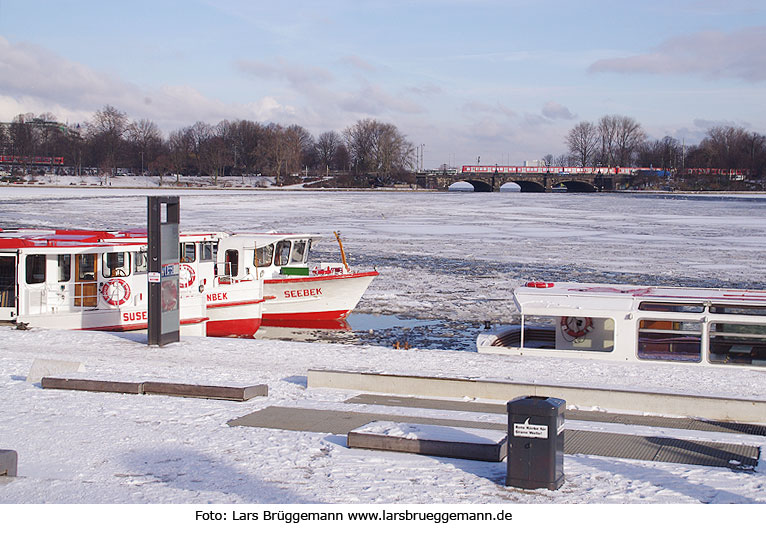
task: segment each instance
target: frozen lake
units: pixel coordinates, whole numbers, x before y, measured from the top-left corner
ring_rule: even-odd
[[[574,194],[295,191],[214,191],[5,187],[1,189],[0,227],[34,226],[106,229],[146,226],[146,194],[180,194],[182,230],[314,232],[326,237],[314,246],[313,259],[339,261],[339,251],[331,232],[340,230],[351,267],[376,268],[381,272],[359,304],[358,313],[420,320],[396,323],[386,319],[350,321],[355,334],[326,333],[316,337],[337,342],[388,345],[398,340],[423,348],[470,350],[484,323],[508,323],[515,312],[509,290],[529,280],[596,282],[761,288],[766,277],[766,195],[728,195]],[[290,338],[278,332],[276,338]]]
[[[293,504],[297,503],[432,504],[628,503],[765,503],[763,466],[750,474],[719,468],[575,454],[565,456],[566,484],[558,491],[521,491],[503,486],[505,463],[489,463],[349,449],[343,435],[227,426],[229,420],[271,406],[375,412],[384,420],[387,414],[434,415],[428,410],[346,404],[357,392],[307,387],[307,368],[592,386],[755,398],[766,395],[766,373],[750,369],[704,368],[476,354],[473,342],[484,321],[503,322],[513,317],[510,289],[528,280],[634,282],[763,288],[766,197],[711,197],[693,196],[263,191],[180,191],[182,228],[192,230],[316,232],[328,236],[314,248],[318,259],[337,260],[339,254],[331,231],[340,230],[351,266],[380,270],[351,321],[353,345],[191,337],[160,349],[146,346],[142,334],[0,329],[0,447],[19,451],[19,478],[0,487],[0,503],[78,503]],[[22,188],[0,187],[0,228],[35,226],[105,229],[145,226],[147,190]],[[268,384],[270,395],[239,404],[209,400],[48,390],[24,379],[37,357],[83,362],[86,378],[131,381],[147,380],[238,385]],[[764,437],[577,422],[574,429],[764,445]],[[689,518],[707,524],[708,514],[666,507],[689,528]],[[466,412],[448,415],[462,419],[503,422],[505,416]],[[392,340],[407,341],[418,350],[391,350]],[[148,194],[173,194],[163,189]]]

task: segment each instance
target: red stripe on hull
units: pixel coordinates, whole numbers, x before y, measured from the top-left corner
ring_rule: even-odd
[[[98,326],[83,328],[81,330],[92,331],[104,331],[125,332],[143,330],[148,328],[148,322],[139,322],[137,323],[130,323],[107,326]],[[199,324],[208,321],[208,317],[199,317],[197,318],[185,319],[180,321],[180,326]]]
[[[330,323],[336,321],[343,321],[351,310],[331,311],[304,313],[275,313],[263,314],[262,321],[264,326],[294,327],[303,328],[311,328],[316,326],[320,323]]]
[[[261,318],[250,318],[246,319],[239,319],[220,321],[208,321],[206,325],[206,335],[212,337],[230,337],[251,338],[254,336],[261,324]]]

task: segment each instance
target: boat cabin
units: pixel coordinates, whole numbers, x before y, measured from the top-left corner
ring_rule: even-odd
[[[34,326],[65,329],[99,329],[120,331],[145,328],[147,323],[148,290],[147,285],[147,248],[145,239],[107,232],[67,230],[12,230],[0,232],[0,320],[28,324]],[[181,323],[198,324],[204,321],[204,303],[200,296],[187,306],[181,306]],[[178,306],[178,298],[175,294],[175,301],[173,305]]]
[[[766,369],[766,291],[727,289],[707,289],[564,283],[531,282],[514,290],[514,299],[520,313],[520,323],[478,336],[477,345],[479,352],[506,353],[521,355],[548,355],[626,361],[712,365],[740,365]]]
[[[348,272],[347,268],[341,263],[325,263],[309,266],[309,257],[312,245],[320,239],[320,235],[310,234],[278,234],[267,233],[263,234],[234,234],[228,239],[247,241],[254,249],[253,262],[246,258],[244,268],[255,266],[260,279],[275,279],[296,276],[343,274]],[[239,260],[235,249],[226,251],[227,257],[225,262],[235,266]]]

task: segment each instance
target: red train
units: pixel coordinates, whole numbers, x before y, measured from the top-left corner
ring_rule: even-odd
[[[64,157],[52,157],[30,156],[22,156],[0,155],[0,164],[20,164],[43,165],[64,165]]]
[[[479,165],[463,165],[461,173],[488,173],[543,174],[590,174],[613,175],[633,175],[646,174],[669,175],[669,171],[647,167],[543,167],[521,166]],[[716,169],[708,168],[698,169],[685,169],[686,174],[713,174],[735,176],[749,176],[749,169]]]

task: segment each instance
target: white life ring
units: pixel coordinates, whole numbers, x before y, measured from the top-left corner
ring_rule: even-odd
[[[560,325],[563,335],[570,340],[578,339],[583,337],[593,330],[593,320],[589,317],[561,317]]]
[[[104,284],[101,288],[101,294],[106,303],[115,306],[120,306],[126,303],[130,299],[131,291],[129,284],[125,281],[121,279],[112,279]]]
[[[186,264],[181,264],[179,274],[179,288],[184,289],[190,287],[194,282],[196,278],[196,274],[194,270],[190,265]]]

